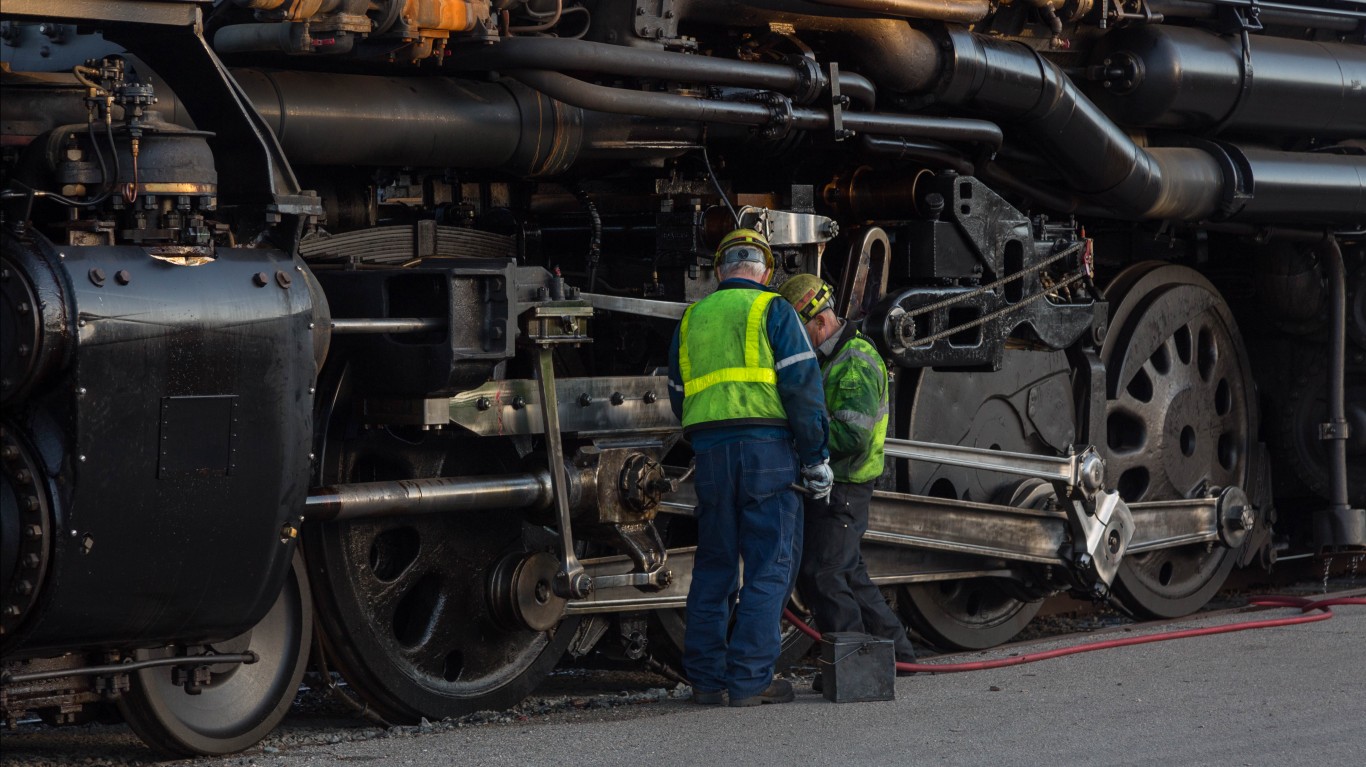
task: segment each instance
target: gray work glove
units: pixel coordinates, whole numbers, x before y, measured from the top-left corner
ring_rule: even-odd
[[[801,467],[802,485],[806,488],[808,497],[814,500],[820,500],[828,497],[831,491],[834,479],[828,458],[820,463]]]

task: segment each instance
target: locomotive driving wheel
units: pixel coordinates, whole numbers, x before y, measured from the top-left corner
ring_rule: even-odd
[[[538,584],[527,580],[529,600],[515,575],[539,563],[554,550],[555,537],[547,528],[525,522],[520,511],[494,511],[385,517],[312,524],[303,531],[317,594],[319,625],[327,658],[376,711],[391,721],[412,722],[513,706],[550,673],[575,634],[578,618],[556,621],[533,609],[539,630],[511,625],[506,616],[530,609]],[[499,455],[499,447],[472,437],[462,446],[436,432],[407,432],[394,428],[359,429],[351,420],[345,376],[325,414],[327,429],[321,459],[323,484],[498,472],[516,458]],[[525,567],[514,566],[524,554],[533,554]]]
[[[1101,349],[1107,377],[1107,411],[1106,480],[1129,502],[1188,498],[1222,486],[1246,487],[1255,425],[1254,391],[1248,359],[1230,310],[1214,286],[1193,269],[1158,262],[1137,264],[1118,275],[1105,292],[1111,307],[1110,332]],[[1221,586],[1237,558],[1233,549],[1203,543],[1132,555],[1122,562],[1114,592],[1129,609],[1151,617],[1174,617],[1191,613],[1205,604]]]
[[[1009,451],[1059,455],[1074,440],[1075,422],[1068,364],[1064,354],[1008,350],[999,372],[966,374],[926,369],[905,372],[915,385],[900,396],[902,419],[899,429],[906,439]],[[1020,585],[1000,578],[974,578],[901,586],[897,606],[903,618],[925,639],[944,649],[982,649],[1009,641],[1031,621],[1042,605],[1041,599],[1027,599]],[[1026,488],[1013,476],[958,467],[912,463],[898,483],[914,494],[954,499],[989,502],[997,500],[1030,507],[1040,500],[1031,486]]]
[[[239,752],[263,739],[289,711],[305,669],[312,635],[311,602],[306,571],[300,554],[296,550],[289,577],[272,607],[256,626],[235,638],[207,645],[207,649],[218,654],[255,653],[259,660],[250,664],[225,663],[208,666],[208,678],[194,695],[188,692],[178,668],[154,667],[131,672],[130,688],[118,701],[119,710],[131,728],[149,745],[172,756],[215,755]],[[166,657],[170,650],[139,650],[136,660]]]

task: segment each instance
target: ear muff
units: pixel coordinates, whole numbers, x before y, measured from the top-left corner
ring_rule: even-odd
[[[758,232],[751,229],[736,229],[724,237],[714,253],[714,267],[719,267],[724,264],[746,262],[761,263],[771,271],[774,267],[774,260],[768,241]]]

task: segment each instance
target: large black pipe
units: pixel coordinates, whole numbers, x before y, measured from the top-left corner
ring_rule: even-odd
[[[799,65],[741,61],[560,38],[514,37],[495,44],[457,53],[445,62],[445,67],[458,69],[495,70],[523,69],[580,71],[622,76],[750,87],[804,95],[801,101],[808,102],[829,86],[828,76],[816,68]],[[875,88],[865,76],[841,71],[838,81],[840,92],[858,103],[871,107],[875,100]]]
[[[1272,2],[1267,0],[1149,0],[1148,8],[1167,19],[1181,18],[1196,19],[1217,19],[1224,13],[1221,8],[1249,9],[1255,5],[1259,13],[1259,19],[1265,26],[1284,26],[1294,28],[1307,28],[1349,32],[1359,29],[1366,20],[1366,11],[1295,3]]]
[[[232,74],[275,134],[292,165],[436,166],[475,168],[504,168],[528,175],[548,175],[567,169],[576,160],[584,138],[581,111],[512,83],[475,82],[449,78],[405,78],[254,69],[234,69]]]
[[[1352,509],[1349,500],[1347,465],[1347,450],[1350,426],[1347,416],[1345,394],[1346,348],[1346,272],[1341,249],[1336,239],[1330,236],[1322,247],[1324,264],[1331,297],[1328,386],[1328,422],[1321,427],[1320,436],[1327,444],[1329,484],[1329,505],[1325,511],[1316,516],[1316,538],[1322,547],[1360,549],[1366,545],[1366,511]]]
[[[1259,35],[1250,37],[1246,54],[1240,36],[1221,36],[1193,28],[1141,24],[1107,34],[1092,56],[1092,63],[1114,73],[1088,89],[1088,94],[1109,116],[1124,125],[1202,133],[1247,130],[1324,137],[1359,137],[1366,134],[1366,46],[1296,40]]]
[[[1366,158],[1237,148],[1142,148],[1079,90],[1058,67],[1025,45],[975,35],[958,28],[948,32],[949,50],[940,68],[946,73],[937,94],[946,103],[973,108],[1018,125],[1076,191],[1121,214],[1142,218],[1199,220],[1221,215],[1235,221],[1344,223],[1366,220]]]

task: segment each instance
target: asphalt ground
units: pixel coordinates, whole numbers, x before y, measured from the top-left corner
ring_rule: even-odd
[[[324,765],[369,761],[420,767],[451,764],[512,765],[573,763],[599,765],[895,765],[918,764],[965,765],[1366,765],[1366,607],[1343,606],[1328,621],[1113,649],[989,671],[898,678],[894,702],[831,704],[804,684],[795,703],[747,709],[697,706],[678,699],[605,716],[448,731],[414,739],[388,739],[338,744],[287,754],[257,764]],[[1095,632],[1082,641],[1237,622],[1253,616],[1225,613],[1151,626]],[[1004,654],[1045,650],[1079,641],[1075,636],[1010,648]],[[1295,609],[1261,611],[1256,618],[1294,615]],[[240,765],[240,758],[198,764]],[[974,654],[981,659],[1002,656],[1001,651]]]
[[[378,728],[334,715],[294,721],[248,752],[230,757],[174,763],[202,767],[349,765],[363,763],[417,767],[459,765],[868,765],[1366,765],[1366,606],[1342,606],[1326,621],[1111,649],[993,670],[953,674],[920,674],[895,680],[895,701],[835,704],[810,691],[809,675],[794,675],[798,696],[794,703],[743,709],[697,706],[687,701],[687,689],[651,675],[621,681],[590,672],[560,672],[550,686],[568,694],[540,696],[511,711],[413,727]],[[136,763],[148,755],[122,727],[102,727],[73,732],[55,728],[4,736],[4,765]],[[1068,645],[1298,614],[1294,608],[1223,610],[1160,624],[1134,624],[1011,645],[985,652],[936,657],[932,662],[964,662],[1040,652]],[[48,752],[44,739],[84,736],[83,750]],[[1366,596],[1366,588],[1337,595]]]

